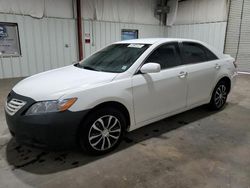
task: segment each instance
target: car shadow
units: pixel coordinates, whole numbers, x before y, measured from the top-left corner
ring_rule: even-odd
[[[147,139],[155,137],[164,137],[164,139],[168,139],[167,133],[174,130],[186,125],[187,126],[193,122],[195,122],[207,117],[217,112],[211,111],[207,109],[207,106],[202,106],[183,113],[170,117],[128,133],[119,147],[114,151],[108,154],[101,156],[90,156],[85,154],[79,150],[66,151],[50,152],[24,146],[17,144],[13,138],[8,143],[6,149],[6,155],[8,163],[10,164],[13,170],[20,169],[29,172],[37,174],[47,174],[54,173],[65,170],[85,165],[95,161],[101,158],[104,158],[115,153],[130,147]],[[229,106],[234,104],[228,104]]]

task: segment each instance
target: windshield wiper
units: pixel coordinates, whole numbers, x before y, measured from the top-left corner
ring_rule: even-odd
[[[87,66],[82,66],[82,68],[89,70],[100,71],[96,69],[95,68]]]

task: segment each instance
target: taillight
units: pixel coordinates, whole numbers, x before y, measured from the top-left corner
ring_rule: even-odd
[[[237,68],[237,64],[235,60],[233,63],[235,67],[236,68]]]

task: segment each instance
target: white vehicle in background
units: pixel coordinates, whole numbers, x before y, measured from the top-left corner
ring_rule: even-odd
[[[25,79],[16,85],[8,96],[5,109],[6,113],[6,118],[10,131],[18,142],[39,147],[47,147],[51,148],[79,146],[91,153],[102,154],[111,151],[121,142],[124,133],[170,116],[207,103],[215,110],[221,109],[225,104],[229,93],[235,81],[236,69],[233,57],[219,53],[204,43],[193,40],[164,38],[166,39],[140,39],[117,42],[97,52],[83,61],[76,64],[38,74]]]

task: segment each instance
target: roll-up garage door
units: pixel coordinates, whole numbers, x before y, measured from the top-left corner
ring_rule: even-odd
[[[239,71],[243,71],[250,72],[250,0],[231,0],[229,11],[228,23],[226,37],[225,49],[225,53],[232,55],[236,60],[238,64]]]

